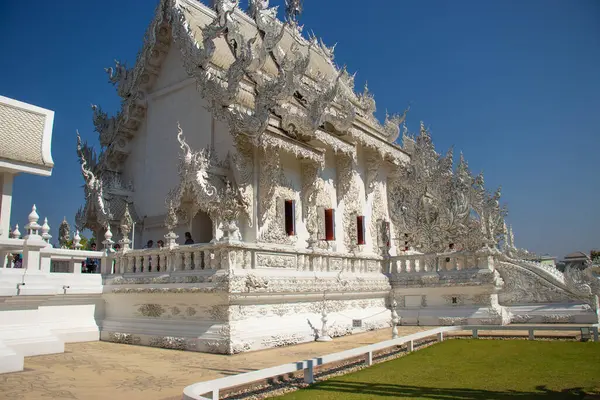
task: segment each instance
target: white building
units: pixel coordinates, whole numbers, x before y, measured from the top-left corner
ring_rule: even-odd
[[[103,150],[99,158],[89,145],[78,143],[87,201],[77,214],[78,229],[91,228],[100,238],[109,226],[121,245],[113,268],[103,270],[105,311],[101,326],[101,339],[201,351],[229,353],[283,345],[386,326],[398,319],[387,308],[396,308],[403,323],[428,325],[478,323],[597,321],[597,296],[581,295],[573,281],[553,268],[522,260],[526,253],[515,248],[511,229],[504,224],[505,210],[499,203],[500,192],[486,192],[482,176],[472,176],[463,157],[454,168],[452,153],[441,156],[434,150],[429,132],[422,126],[416,138],[404,129],[401,147],[397,142],[406,113],[388,117],[382,124],[374,118],[375,102],[367,88],[355,94],[353,76],[334,65],[333,50],[315,37],[305,38],[298,23],[300,2],[286,2],[287,23],[281,23],[267,1],[253,1],[244,13],[233,0],[219,0],[212,9],[194,0],[161,0],[135,64],[131,69],[119,63],[106,71],[124,102],[121,111],[113,118],[94,105],[94,122]],[[164,248],[131,251],[129,237],[134,229],[137,249],[148,240],[165,240]],[[176,241],[188,231],[198,244],[178,247]]]
[[[54,163],[51,154],[51,141],[54,112],[4,97],[0,97],[0,188],[1,192],[0,217],[0,373],[22,370],[24,357],[36,355],[63,352],[65,342],[99,340],[99,331],[95,316],[100,311],[102,286],[101,276],[91,274],[81,275],[80,264],[87,257],[101,257],[103,253],[51,248],[50,242],[50,228],[45,218],[41,226],[35,205],[28,217],[29,223],[23,227],[23,238],[17,225],[13,230],[10,226],[13,178],[20,173],[30,173],[50,177]],[[70,264],[70,272],[59,274],[51,274],[50,269],[51,261],[64,261]],[[22,267],[13,265],[13,254],[23,254]]]
[[[51,143],[54,112],[9,98],[0,96],[0,193],[1,197],[0,210],[0,238],[8,238],[10,233],[10,222],[12,199],[12,187],[15,176],[21,173],[29,173],[44,176],[50,176],[54,165],[51,154]]]

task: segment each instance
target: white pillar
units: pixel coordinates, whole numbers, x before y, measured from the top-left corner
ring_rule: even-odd
[[[40,270],[41,272],[50,273],[51,269],[51,256],[49,255],[45,255],[47,256],[41,256],[40,259]]]
[[[28,217],[29,222],[25,227],[27,231],[25,238],[23,249],[23,268],[34,270],[40,270],[40,265],[41,259],[40,250],[49,245],[43,241],[39,233],[41,226],[36,222],[39,220],[39,216],[36,211],[36,206],[33,205],[32,210]]]
[[[0,173],[0,196],[1,194],[0,203],[0,237],[5,238],[10,238],[10,222],[12,199],[12,190],[14,175],[8,172],[3,172],[5,173]]]

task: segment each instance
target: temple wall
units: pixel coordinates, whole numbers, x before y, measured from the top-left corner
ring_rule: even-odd
[[[181,53],[176,44],[172,44],[165,58],[162,63],[161,70],[153,86],[152,92],[159,92],[183,81],[189,78],[188,74],[183,67],[181,59]]]
[[[295,200],[296,204],[296,235],[297,239],[296,243],[296,247],[301,248],[306,248],[309,236],[302,211],[303,207],[303,198],[301,193],[302,189],[302,180],[301,161],[285,152],[281,152],[281,163],[286,181],[291,186],[287,189],[292,189],[294,193],[294,199],[284,198],[278,199],[276,201]]]
[[[337,205],[337,195],[336,188],[337,184],[336,157],[332,151],[328,150],[326,153],[325,161],[325,165],[321,174],[321,178],[323,181],[327,199],[328,198],[330,206],[336,209],[335,218],[335,241],[332,248],[337,251],[344,251],[343,237],[345,228],[343,225],[343,210],[338,210]]]
[[[124,169],[124,177],[133,181],[135,188],[133,197],[138,214],[143,218],[164,216],[166,212],[164,201],[169,191],[174,188],[179,180],[177,172],[178,160],[181,150],[177,138],[177,123],[181,126],[186,141],[191,148],[195,150],[214,147],[218,160],[225,161],[228,152],[232,150],[233,140],[225,122],[213,120],[212,115],[207,109],[207,104],[198,91],[193,80],[190,80],[182,66],[179,50],[173,46],[164,62],[152,92],[148,94],[148,108],[146,120],[132,141],[132,153],[128,156]],[[155,241],[163,237],[166,231],[162,225],[153,224],[143,229],[141,237],[135,239],[143,244],[150,239]],[[177,232],[183,239],[184,232],[192,229],[188,221],[183,221]],[[205,229],[197,226],[198,233],[203,236]]]

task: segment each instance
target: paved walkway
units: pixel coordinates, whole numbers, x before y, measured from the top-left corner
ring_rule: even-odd
[[[25,371],[0,375],[0,398],[15,400],[60,399],[97,400],[180,400],[183,387],[197,382],[268,367],[362,346],[391,339],[391,328],[343,337],[327,343],[315,342],[230,356],[207,354],[101,342],[67,344],[65,353],[25,358]],[[432,328],[404,326],[398,328],[400,337]]]

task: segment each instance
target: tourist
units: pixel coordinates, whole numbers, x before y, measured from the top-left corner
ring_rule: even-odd
[[[96,273],[98,262],[98,260],[94,258],[88,257],[85,261],[85,268],[87,270],[82,272],[92,273]],[[91,251],[97,251],[97,248],[96,243],[91,243],[90,248]]]
[[[185,235],[186,240],[185,241],[185,245],[189,245],[194,244],[194,240],[193,240],[190,232],[186,232]]]
[[[159,271],[161,270],[161,263],[160,265],[161,260],[161,256],[159,254],[157,257],[157,265],[156,270]],[[160,251],[161,250],[164,248],[164,241],[162,240],[158,240],[157,243],[157,247]]]
[[[146,246],[145,245],[144,249],[152,249],[154,244],[153,240],[148,240]],[[152,271],[151,270],[152,262],[152,257],[149,256],[148,259],[148,272]],[[142,264],[141,269],[140,273],[144,271],[144,267]]]
[[[118,243],[114,245],[114,249],[117,253],[121,248],[120,243],[119,245]]]
[[[21,254],[17,254],[19,253],[13,255],[13,259],[14,265],[13,263],[13,268],[23,268],[22,263],[22,259]]]

